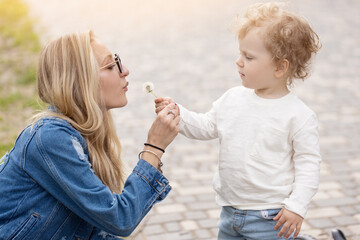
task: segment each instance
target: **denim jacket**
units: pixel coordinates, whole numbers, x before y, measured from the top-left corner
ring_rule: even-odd
[[[163,200],[171,189],[168,180],[155,168],[144,160],[140,159],[133,171],[126,180],[124,188],[121,194],[112,193],[94,173],[89,162],[89,157],[86,141],[67,121],[57,118],[50,117],[39,120],[31,129],[31,125],[24,129],[17,139],[13,149],[0,160],[0,240],[7,239],[60,239],[64,240],[77,239],[120,239],[115,236],[129,236],[135,228],[156,202]]]

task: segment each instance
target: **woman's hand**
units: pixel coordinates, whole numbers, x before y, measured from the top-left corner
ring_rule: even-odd
[[[173,100],[169,97],[164,97],[166,98],[161,97],[160,98],[156,98],[155,101],[155,111],[157,115],[161,110],[162,110],[168,105],[171,103],[173,103]]]
[[[299,234],[303,220],[303,218],[299,215],[291,211],[284,208],[282,208],[282,210],[272,219],[279,222],[275,225],[275,230],[279,229],[282,225],[283,226],[279,232],[278,235],[280,237],[286,232],[285,236],[283,237],[287,239],[295,230],[294,236],[295,238]]]
[[[148,143],[159,147],[165,149],[173,140],[177,136],[179,129],[180,116],[179,115],[179,107],[174,103],[168,103],[161,108],[161,110],[157,112],[157,118],[153,123],[148,133]]]

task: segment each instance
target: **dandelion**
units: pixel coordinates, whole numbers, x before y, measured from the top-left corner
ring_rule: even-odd
[[[157,99],[157,97],[153,91],[154,87],[153,83],[151,82],[145,82],[143,85],[143,91],[147,93],[152,93]]]

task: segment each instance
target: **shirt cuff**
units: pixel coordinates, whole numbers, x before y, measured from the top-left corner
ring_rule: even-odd
[[[303,218],[305,218],[306,213],[308,209],[299,203],[293,200],[291,200],[288,198],[282,202],[282,204],[286,209],[291,211],[299,215]]]

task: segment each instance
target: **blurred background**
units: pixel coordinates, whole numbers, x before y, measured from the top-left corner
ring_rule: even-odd
[[[123,149],[122,157],[132,167],[136,162],[138,153],[147,137],[147,131],[155,117],[153,95],[142,92],[142,84],[147,81],[153,82],[157,96],[169,96],[192,111],[205,112],[211,107],[212,102],[228,89],[241,84],[234,62],[238,56],[238,44],[236,38],[228,29],[237,14],[242,14],[249,5],[260,1],[240,0],[112,0],[82,0],[72,1],[50,0],[0,0],[0,156],[10,150],[18,134],[27,124],[27,120],[34,112],[45,107],[36,97],[36,64],[41,47],[48,41],[64,34],[91,29],[110,50],[120,55],[123,63],[130,70],[128,98],[129,102],[125,108],[112,110]],[[320,188],[313,200],[302,228],[302,233],[311,235],[319,239],[330,239],[330,229],[338,228],[344,231],[348,239],[360,239],[360,44],[360,2],[353,0],[336,1],[332,0],[289,0],[289,9],[307,18],[319,36],[323,47],[314,62],[311,76],[303,83],[297,83],[294,91],[318,114],[321,149],[323,157]],[[167,150],[164,160],[164,171],[173,188],[167,199],[152,210],[130,239],[164,239],[168,240],[185,239],[216,239],[220,208],[215,204],[212,179],[216,167],[219,147],[217,141],[193,141],[179,135]]]

